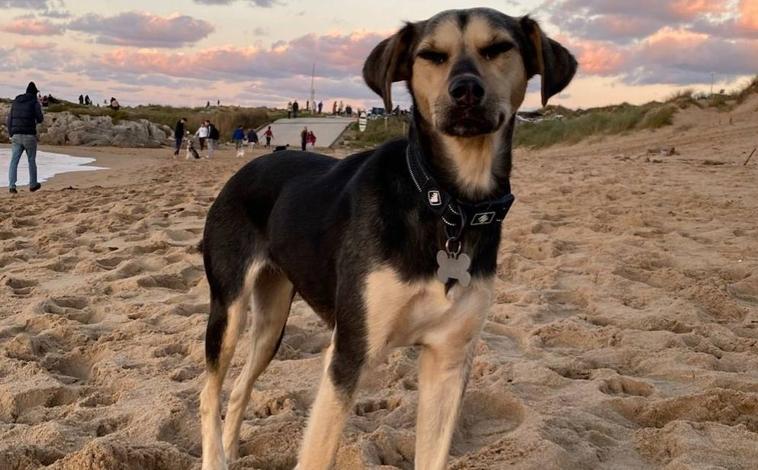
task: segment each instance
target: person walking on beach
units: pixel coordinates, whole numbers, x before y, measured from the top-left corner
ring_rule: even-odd
[[[294,101],[293,104],[293,117],[296,118],[298,117],[299,107],[299,105],[297,101]]]
[[[185,134],[185,128],[186,118],[181,118],[176,124],[174,129],[175,145],[175,149],[174,156],[178,155],[181,148],[182,144]]]
[[[206,120],[201,123],[201,125],[196,132],[195,135],[198,139],[200,144],[200,151],[205,150],[207,140],[209,132],[209,122]]]
[[[266,140],[266,148],[270,148],[271,145],[271,141],[274,136],[271,127],[272,126],[268,126],[267,130],[265,131],[264,136]]]
[[[287,105],[287,115],[288,119],[292,118],[293,106],[293,104],[290,100]]]
[[[245,138],[245,133],[243,128],[240,124],[234,131],[232,137],[233,142],[234,140],[235,146],[235,150],[239,151],[243,145],[243,141]]]
[[[323,103],[322,101],[319,101],[317,108],[318,115],[322,113]]]
[[[25,93],[17,96],[12,103],[6,124],[11,140],[11,161],[9,167],[9,192],[14,194],[18,192],[16,188],[18,166],[22,153],[26,151],[29,167],[29,191],[34,192],[40,189],[41,185],[37,180],[36,152],[37,148],[37,134],[36,125],[43,122],[43,116],[41,104],[37,98],[38,90],[34,82],[29,82]]]
[[[213,156],[213,153],[217,146],[220,138],[220,134],[217,128],[213,124],[208,121],[208,138],[207,142],[208,146],[208,154],[206,158],[210,160]]]
[[[301,132],[301,149],[302,151],[306,151],[307,144],[308,142],[308,130],[305,126]]]
[[[85,105],[87,106],[91,106],[92,104],[92,102],[89,96],[90,95],[85,95],[84,102]]]
[[[311,146],[311,150],[315,150],[316,142],[316,136],[315,134],[312,130],[308,132],[308,142]]]
[[[259,139],[256,130],[252,128],[248,130],[247,136],[248,144],[252,147],[250,148],[255,148],[258,143]]]
[[[84,96],[80,94],[78,99],[79,103],[79,105],[84,105]]]

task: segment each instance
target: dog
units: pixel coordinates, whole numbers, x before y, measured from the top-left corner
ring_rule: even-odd
[[[279,152],[283,151],[288,150],[289,144],[284,144],[286,145],[279,145],[274,148],[273,152]]]
[[[191,157],[195,159],[199,159],[201,158],[194,146],[194,139],[190,136],[189,138],[188,136],[188,141],[186,158],[188,161]]]
[[[542,104],[570,84],[578,62],[561,44],[547,37],[530,17],[514,18],[491,9],[447,10],[425,21],[409,23],[373,49],[362,68],[365,81],[384,101],[385,109],[392,109],[391,84],[405,80],[414,104],[408,137],[339,160],[310,152],[284,151],[259,157],[232,175],[209,210],[201,245],[210,292],[210,314],[205,338],[206,382],[200,396],[203,469],[221,469],[237,458],[240,427],[254,382],[278,351],[294,293],[298,293],[333,330],[325,355],[322,376],[300,448],[297,469],[318,470],[331,467],[361,378],[384,359],[392,348],[411,345],[419,346],[418,399],[415,469],[444,469],[480,331],[491,302],[502,222],[513,200],[509,183],[515,115],[525,96],[528,79],[540,74]],[[220,391],[237,343],[246,325],[251,298],[252,338],[250,353],[232,391],[222,431]]]

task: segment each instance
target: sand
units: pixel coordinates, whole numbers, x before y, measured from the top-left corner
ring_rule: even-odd
[[[758,160],[742,166],[758,135],[758,101],[752,100],[730,115],[693,109],[679,114],[673,127],[537,151],[516,151],[513,185],[518,199],[505,223],[496,282],[496,299],[484,329],[453,448],[451,469],[586,469],[591,468],[758,469]],[[226,179],[243,163],[224,150],[216,161],[173,161],[168,150],[49,148],[54,151],[93,157],[114,170],[57,176],[38,193],[0,194],[0,469],[175,469],[200,468],[198,395],[203,379],[203,342],[209,295],[197,246],[207,208]],[[241,457],[231,468],[291,469],[320,373],[320,357],[330,333],[304,303],[298,300],[293,307],[280,352],[256,385],[242,428]],[[364,383],[341,443],[336,469],[412,468],[418,350],[398,349]],[[647,155],[648,147],[675,145],[679,155]],[[248,347],[243,338],[230,375],[237,376]]]

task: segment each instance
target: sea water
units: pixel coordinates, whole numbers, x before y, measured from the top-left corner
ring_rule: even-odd
[[[37,150],[36,159],[38,174],[38,182],[44,182],[57,174],[69,172],[90,171],[106,169],[106,168],[88,165],[96,160],[94,158],[76,157],[64,154],[45,152]],[[8,187],[8,171],[11,158],[11,148],[0,148],[0,187]],[[18,175],[17,186],[26,186],[29,182],[28,160],[25,151],[21,156],[18,168]]]

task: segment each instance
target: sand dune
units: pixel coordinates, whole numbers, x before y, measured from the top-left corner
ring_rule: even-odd
[[[680,112],[674,127],[541,151],[517,151],[513,185],[518,199],[506,221],[498,271],[496,300],[484,329],[453,448],[452,469],[719,468],[758,469],[758,162],[741,166],[758,134],[758,101],[753,100],[729,116],[709,111]],[[208,308],[208,292],[197,247],[206,210],[223,183],[242,163],[226,154],[216,161],[172,161],[154,151],[134,151],[138,164],[122,164],[118,171],[80,175],[57,177],[39,193],[0,197],[0,468],[103,469],[182,469],[200,466],[198,395],[203,377],[203,338]],[[319,376],[320,354],[330,338],[327,330],[302,301],[295,302],[280,352],[257,384],[242,429],[241,458],[232,468],[291,469]],[[416,395],[416,349],[398,350],[364,383],[339,451],[337,469],[412,468]],[[674,144],[680,154],[666,157],[646,155],[648,147]],[[238,374],[248,345],[242,340],[230,375]]]

